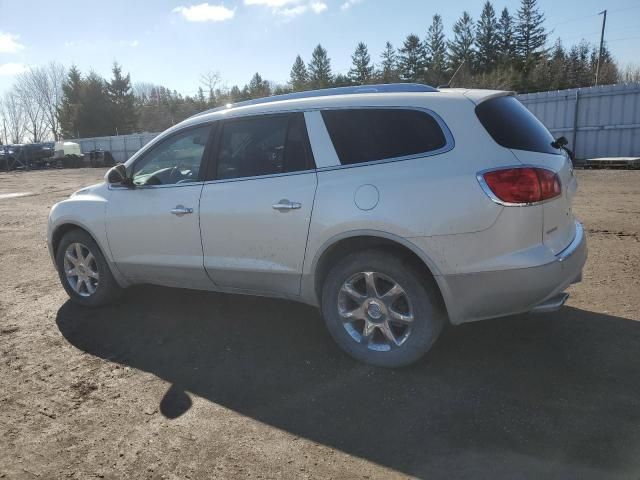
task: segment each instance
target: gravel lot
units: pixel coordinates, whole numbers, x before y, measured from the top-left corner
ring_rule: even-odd
[[[582,171],[575,211],[587,227],[590,255],[582,284],[572,287],[569,305],[553,314],[504,318],[448,329],[425,359],[409,369],[389,371],[357,364],[334,347],[315,309],[285,301],[148,287],[131,289],[120,305],[91,312],[72,305],[59,284],[45,245],[46,220],[50,206],[82,186],[99,181],[104,170],[71,170],[0,173],[0,478],[195,478],[463,478],[640,478],[640,171]],[[3,198],[1,194],[29,192],[28,196]]]

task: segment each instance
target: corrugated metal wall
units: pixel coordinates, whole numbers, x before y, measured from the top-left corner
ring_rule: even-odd
[[[99,149],[110,151],[116,162],[124,162],[146,144],[158,135],[158,133],[144,133],[138,134],[103,137],[86,138],[71,140],[80,144],[83,153]]]
[[[563,135],[569,140],[570,147],[575,151],[577,158],[618,157],[640,157],[640,84],[621,84],[575,89],[543,92],[519,95],[518,99],[544,123],[556,137]],[[110,150],[116,161],[124,162],[143,146],[158,135],[158,133],[145,133],[128,135],[78,139],[83,153],[96,149]]]
[[[543,122],[556,137],[563,135],[569,140],[570,146],[575,152],[577,158],[618,157],[640,157],[640,84],[621,84],[519,95],[518,99]]]

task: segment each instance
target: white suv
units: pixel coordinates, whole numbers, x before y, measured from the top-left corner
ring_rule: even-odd
[[[87,306],[99,306],[115,298],[124,287],[140,283],[288,298],[319,306],[332,336],[345,351],[364,362],[391,367],[413,363],[429,349],[446,322],[454,324],[530,311],[549,311],[563,306],[567,286],[580,280],[587,254],[582,226],[575,221],[570,208],[577,185],[567,153],[538,120],[508,92],[479,90],[435,89],[417,83],[322,90],[255,100],[199,114],[165,131],[126,162],[108,171],[105,183],[83,189],[51,208],[47,241],[63,286],[74,301]]]

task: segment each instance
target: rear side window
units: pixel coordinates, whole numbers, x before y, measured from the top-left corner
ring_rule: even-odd
[[[502,96],[485,101],[478,105],[475,110],[477,116],[484,127],[494,140],[500,145],[506,148],[536,152],[556,154],[560,153],[550,145],[555,139],[542,123],[521,103],[514,96]]]
[[[217,179],[229,179],[295,172],[313,168],[313,161],[311,155],[303,113],[268,115],[231,120],[224,123],[220,137],[217,161]]]
[[[438,122],[430,115],[423,111],[404,109],[340,109],[323,111],[322,116],[341,164],[353,164],[420,154],[442,149],[446,144],[446,138]]]

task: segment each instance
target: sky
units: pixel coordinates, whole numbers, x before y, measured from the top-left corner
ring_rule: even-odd
[[[0,93],[10,88],[17,73],[29,67],[55,61],[67,66],[74,64],[84,73],[92,69],[108,79],[113,61],[119,62],[125,72],[130,72],[133,83],[146,82],[163,85],[186,95],[194,95],[201,83],[201,76],[207,72],[220,72],[222,86],[245,85],[256,71],[269,81],[285,84],[297,53],[308,63],[314,47],[320,42],[328,51],[334,73],[347,73],[356,44],[361,40],[368,45],[372,60],[376,61],[387,39],[398,48],[408,33],[416,33],[423,39],[434,13],[442,14],[446,34],[450,37],[453,24],[465,9],[477,20],[485,0],[438,1],[418,0],[219,0],[188,2],[184,0],[112,0],[108,2],[87,0],[0,0]],[[559,36],[569,46],[583,39],[593,42],[599,41],[602,16],[597,13],[607,8],[606,41],[615,58],[622,63],[640,65],[640,0],[538,0],[538,5],[545,15],[547,29],[551,31],[549,45]],[[494,0],[493,4],[498,14],[505,6],[515,15],[520,0]]]

